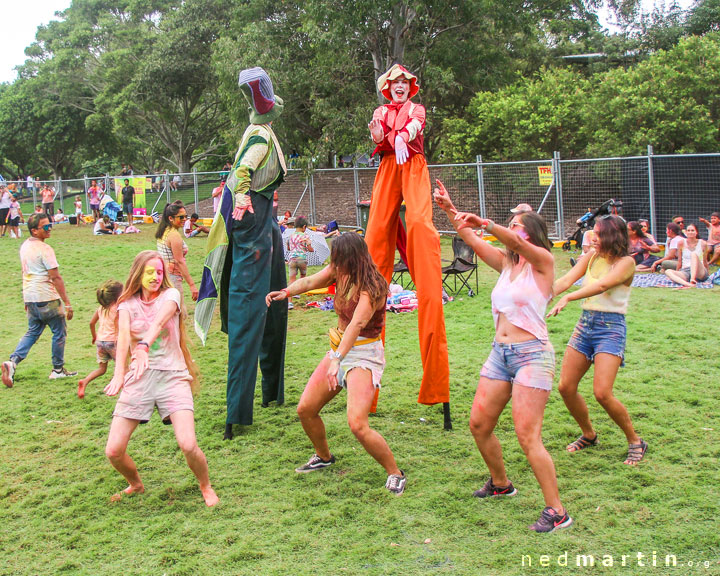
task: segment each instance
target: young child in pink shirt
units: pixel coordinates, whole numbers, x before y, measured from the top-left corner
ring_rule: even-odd
[[[108,362],[115,359],[117,339],[117,318],[118,314],[117,301],[122,291],[123,287],[121,283],[114,281],[106,281],[97,291],[97,300],[100,305],[94,314],[90,322],[90,329],[92,337],[92,343],[96,344],[98,368],[79,381],[77,394],[80,399],[84,398],[86,386],[91,381],[105,374],[107,370]],[[96,332],[96,324],[98,327]]]

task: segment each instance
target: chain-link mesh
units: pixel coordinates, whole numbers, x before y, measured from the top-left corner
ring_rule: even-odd
[[[720,210],[720,154],[651,156],[553,161],[549,159],[523,162],[485,162],[451,165],[433,165],[429,167],[432,187],[437,179],[442,180],[459,210],[474,212],[500,222],[506,222],[514,205],[527,202],[544,216],[551,236],[558,239],[562,228],[566,237],[577,229],[576,221],[589,209],[594,209],[610,198],[623,201],[622,214],[626,220],[654,219],[654,234],[659,241],[665,240],[665,226],[675,214],[684,216],[686,222],[698,222],[700,217],[708,219],[712,212]],[[278,212],[306,216],[311,224],[321,225],[335,219],[341,227],[355,227],[364,223],[378,168],[318,169],[308,175],[297,169],[290,169],[278,193]],[[161,212],[167,202],[182,200],[189,213],[196,212],[202,218],[213,218],[212,192],[228,172],[165,173],[144,175],[147,213]],[[115,185],[125,177],[105,175],[63,180],[34,180],[31,186],[24,180],[6,182],[18,199],[24,214],[28,215],[42,203],[41,190],[46,183],[55,191],[54,206],[73,216],[76,196],[81,196],[86,214],[90,212],[87,191],[93,179],[119,203],[120,190]],[[442,211],[433,207],[433,222],[440,232],[452,232],[452,226]],[[699,223],[702,237],[707,235],[705,224]],[[558,167],[559,174],[551,173],[552,164]],[[558,210],[558,196],[562,197],[562,210]]]

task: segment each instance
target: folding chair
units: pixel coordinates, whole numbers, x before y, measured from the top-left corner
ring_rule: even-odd
[[[395,264],[393,268],[393,273],[391,283],[402,285],[404,287],[409,290],[414,290],[415,287],[411,277],[409,284],[405,287],[404,280],[404,276],[406,273],[410,276],[408,268],[401,258]]]
[[[443,276],[443,285],[448,292],[455,296],[465,289],[472,292],[469,282],[474,274],[475,277],[476,289],[472,295],[477,294],[478,290],[477,262],[475,252],[458,235],[453,238],[453,260],[451,264],[442,268]],[[452,275],[453,281],[453,286],[451,287],[448,281]]]

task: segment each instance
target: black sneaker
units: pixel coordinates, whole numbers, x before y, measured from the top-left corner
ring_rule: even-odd
[[[407,479],[405,474],[401,469],[401,474],[397,475],[398,474],[389,475],[387,479],[385,487],[391,492],[397,495],[401,495],[404,491]]]
[[[482,488],[473,492],[473,496],[479,498],[509,496],[513,496],[517,494],[517,491],[511,482],[507,486],[503,487],[495,486],[490,478]]]
[[[295,469],[296,473],[306,473],[314,471],[321,470],[330,466],[335,463],[336,459],[332,454],[329,460],[324,460],[317,455],[318,454],[314,454],[307,463],[302,466]]]
[[[544,508],[539,519],[532,525],[529,528],[534,531],[541,533],[549,533],[572,526],[573,520],[566,511],[562,514],[558,514],[553,508],[548,506]]]

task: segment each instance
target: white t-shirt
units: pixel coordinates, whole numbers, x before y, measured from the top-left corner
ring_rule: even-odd
[[[191,221],[188,219],[186,219],[183,228],[184,235],[189,238],[192,230]]]
[[[131,351],[135,348],[137,342],[142,341],[150,326],[154,322],[164,303],[170,301],[175,303],[175,313],[165,325],[154,342],[150,344],[148,368],[158,370],[185,370],[187,366],[180,345],[180,335],[179,318],[181,311],[181,299],[180,292],[175,288],[167,288],[156,298],[152,301],[147,303],[142,301],[141,292],[118,305],[118,312],[127,311],[130,316]]]
[[[665,255],[668,255],[671,250],[673,249],[677,249],[680,242],[685,239],[680,235],[678,235],[671,239],[670,239],[666,245]],[[677,254],[676,257],[677,259]]]
[[[53,248],[41,240],[33,237],[25,241],[20,248],[20,255],[23,277],[23,296],[24,302],[47,302],[61,298],[49,276],[49,270],[58,268],[58,264]]]
[[[12,196],[8,189],[5,189],[0,196],[0,209],[9,209],[12,201]]]

